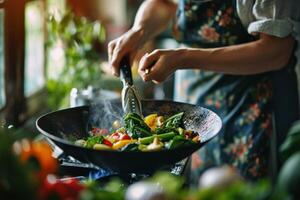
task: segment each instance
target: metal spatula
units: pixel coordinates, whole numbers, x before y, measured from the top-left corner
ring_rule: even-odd
[[[130,64],[129,59],[129,57],[125,56],[122,60],[120,64],[120,76],[121,80],[123,83],[123,87],[121,97],[122,95],[122,106],[125,113],[125,114],[128,113],[132,112],[136,113],[141,116],[142,116],[142,108],[139,94],[133,84],[133,82]]]

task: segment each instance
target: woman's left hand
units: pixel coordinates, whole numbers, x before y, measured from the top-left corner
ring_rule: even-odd
[[[156,50],[155,50],[149,54],[148,53],[144,55],[141,59],[139,63],[139,67],[138,71],[140,75],[143,79],[145,81],[152,81],[155,83],[160,83],[167,79],[178,67],[182,65],[181,61],[182,55],[182,50],[184,49],[168,49],[164,50],[162,49],[158,49]]]

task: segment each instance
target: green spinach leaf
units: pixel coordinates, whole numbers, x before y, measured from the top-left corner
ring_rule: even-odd
[[[151,130],[150,128],[138,114],[134,113],[128,113],[124,118],[124,126],[126,130],[131,137],[135,139],[149,136],[153,135],[151,134]]]

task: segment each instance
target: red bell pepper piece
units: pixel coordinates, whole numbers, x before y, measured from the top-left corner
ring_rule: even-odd
[[[124,134],[119,138],[122,140],[131,140],[132,139],[128,134]]]
[[[105,139],[103,139],[102,144],[104,144],[110,147],[114,146],[113,145],[109,140]]]

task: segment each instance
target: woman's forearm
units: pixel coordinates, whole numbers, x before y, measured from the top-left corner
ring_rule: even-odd
[[[166,29],[173,18],[175,17],[177,8],[177,4],[170,0],[147,0],[143,2],[138,11],[135,18],[134,24],[132,28],[133,29],[142,31],[144,40],[146,41],[157,35]]]
[[[182,57],[179,68],[201,69],[229,74],[242,75],[254,74],[277,70],[285,66],[287,63],[292,53],[294,44],[294,40],[292,37],[280,38],[275,37],[262,34],[260,39],[256,41],[244,44],[231,46],[220,48],[205,49],[189,48],[182,50]]]

